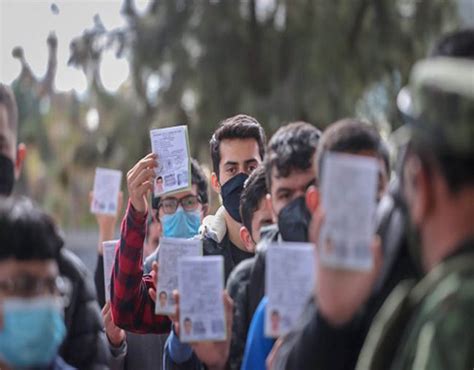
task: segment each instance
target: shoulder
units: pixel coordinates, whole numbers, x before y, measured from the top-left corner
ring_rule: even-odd
[[[85,278],[88,274],[88,270],[82,261],[72,252],[66,248],[62,248],[58,259],[58,263],[61,274],[65,276],[74,281],[81,280]]]
[[[237,290],[243,285],[241,284],[247,284],[250,279],[251,273],[254,263],[255,257],[244,260],[238,264],[232,271],[229,277],[227,285],[227,289],[232,298],[233,293]]]

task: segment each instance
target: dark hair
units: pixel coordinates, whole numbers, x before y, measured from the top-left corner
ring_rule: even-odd
[[[167,296],[167,293],[165,291],[161,291],[159,294],[159,297],[163,296],[161,295]]]
[[[5,106],[7,112],[8,118],[8,124],[11,130],[16,134],[18,129],[18,110],[15,97],[11,89],[7,86],[1,83],[0,84],[0,105]]]
[[[198,161],[191,157],[191,177],[192,175],[191,183],[197,186],[197,192],[199,197],[202,204],[209,204],[209,196],[208,181]],[[160,203],[161,197],[156,197],[152,195],[152,208],[157,210]]]
[[[261,202],[265,197],[267,193],[265,170],[264,166],[261,165],[255,169],[246,181],[241,195],[240,204],[240,212],[242,220],[242,224],[247,228],[250,233],[252,233],[252,221],[254,212],[256,212]]]
[[[223,140],[242,139],[255,139],[257,142],[261,159],[263,160],[265,153],[266,138],[264,130],[258,121],[254,118],[250,116],[242,114],[240,114],[226,119],[220,122],[219,126],[211,138],[210,143],[210,150],[213,167],[213,171],[219,176],[219,166],[221,158],[220,145]]]
[[[375,152],[377,156],[383,160],[387,171],[388,176],[390,173],[390,164],[388,151],[379,134],[376,129],[368,124],[356,119],[351,118],[347,118],[338,121],[330,125],[323,134],[317,152],[318,175],[319,179],[321,176],[322,162],[325,155],[329,151],[349,153],[356,153],[365,150],[370,150]]]
[[[26,261],[37,260],[57,259],[60,251],[63,245],[63,241],[52,218],[35,205],[28,198],[0,198],[0,260],[13,259]]]
[[[457,31],[444,35],[436,44],[430,54],[430,57],[446,56],[453,57],[463,58],[474,59],[474,29],[465,29],[463,30]]]
[[[271,191],[271,179],[272,169],[276,168],[278,177],[288,177],[293,170],[306,170],[313,165],[313,158],[316,151],[321,133],[321,131],[309,123],[303,122],[293,122],[282,127],[271,137],[267,150],[267,156],[264,164],[267,184],[267,189]]]
[[[436,167],[445,180],[449,190],[453,194],[455,194],[465,187],[470,186],[474,186],[474,158],[472,153],[463,157],[455,153],[451,153],[444,150],[440,150],[427,143],[416,142],[412,140],[410,144],[410,148],[419,158],[422,164],[429,173],[432,173]]]
[[[410,145],[411,149],[417,154],[425,168],[432,173],[433,167],[437,167],[447,183],[449,189],[452,193],[456,193],[465,186],[470,186],[474,185],[474,159],[472,155],[462,158],[458,155],[434,147],[428,143],[415,142],[413,140]],[[444,56],[448,57],[474,59],[474,29],[470,28],[446,34],[437,42],[430,54],[430,57]]]

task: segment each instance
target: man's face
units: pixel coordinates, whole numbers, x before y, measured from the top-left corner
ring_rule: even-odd
[[[280,177],[275,167],[272,168],[270,193],[271,197],[271,204],[275,221],[277,221],[280,211],[287,205],[298,197],[304,196],[308,187],[315,184],[316,180],[316,173],[315,166],[311,165],[307,170],[292,170],[287,177]]]
[[[272,214],[271,208],[268,202],[264,199],[262,199],[259,204],[259,208],[254,212],[252,220],[252,238],[256,245],[260,241],[261,237],[260,231],[262,227],[270,225],[273,223]]]
[[[6,108],[0,103],[0,153],[11,159],[14,164],[16,161],[16,135],[10,127],[8,120],[8,114]]]
[[[219,174],[218,178],[220,185],[224,185],[229,180],[239,173],[251,174],[258,166],[262,160],[259,153],[259,147],[257,141],[254,139],[227,139],[220,142],[220,155],[221,157],[219,165]]]
[[[158,213],[161,223],[165,214],[172,214],[176,212],[170,213],[173,209],[165,206],[168,200],[175,198],[179,202],[183,202],[187,204],[191,205],[193,201],[196,201],[198,196],[197,185],[193,184],[190,191],[184,191],[176,193],[170,196],[166,196],[161,199],[161,204]],[[194,207],[187,209],[184,207],[182,203],[178,203],[178,209],[181,205],[185,210],[194,211],[198,210],[201,214],[201,221],[204,215],[203,212],[204,211],[203,207],[201,203],[197,202]]]
[[[192,322],[189,320],[185,320],[184,323],[184,329],[186,334],[189,335],[191,334],[192,330]]]
[[[0,154],[4,155],[12,161],[14,165],[14,173],[15,179],[19,178],[22,166],[23,161],[26,155],[26,151],[25,146],[21,144],[17,146],[17,137],[15,132],[11,128],[8,121],[9,117],[5,106],[0,103]]]
[[[160,293],[159,299],[160,305],[160,307],[165,307],[166,305],[167,300],[167,296],[166,293]]]
[[[55,260],[39,261],[20,261],[12,259],[8,259],[0,262],[0,303],[4,300],[10,298],[32,298],[38,296],[51,296],[54,294],[55,280],[58,276],[58,268]],[[3,313],[0,307],[0,329],[2,324]]]

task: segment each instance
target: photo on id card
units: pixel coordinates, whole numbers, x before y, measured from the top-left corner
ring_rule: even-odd
[[[227,335],[226,331],[225,314],[223,298],[224,286],[224,261],[222,256],[206,256],[202,257],[183,257],[178,262],[178,284],[180,296],[180,341],[185,342],[220,341],[225,340]]]

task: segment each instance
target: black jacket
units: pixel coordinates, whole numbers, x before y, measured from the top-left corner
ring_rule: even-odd
[[[396,286],[403,280],[417,278],[420,272],[410,256],[406,231],[406,216],[393,195],[388,194],[379,205],[378,233],[381,237],[384,257],[382,271],[370,298],[353,320],[341,327],[333,327],[319,314],[316,305],[309,304],[304,315],[307,322],[296,330],[283,345],[283,351],[279,351],[277,362],[287,365],[276,369],[284,368],[288,370],[296,369],[303,370],[315,370],[319,369],[344,370],[354,369],[367,334],[375,316],[385,300]]]
[[[108,369],[109,363],[107,346],[100,309],[96,299],[96,293],[94,283],[88,271],[79,258],[70,251],[63,248],[58,261],[60,274],[71,283],[71,291],[69,295],[69,301],[65,311],[65,323],[67,330],[67,336],[60,349],[60,355],[66,363],[79,369]]]

